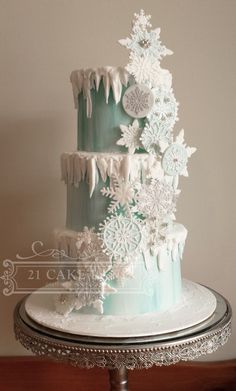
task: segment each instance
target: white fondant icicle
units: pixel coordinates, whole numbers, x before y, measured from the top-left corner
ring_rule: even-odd
[[[76,70],[72,72],[70,78],[72,85],[74,100],[75,108],[79,109],[78,95],[82,92],[84,97],[86,100],[86,109],[87,117],[92,117],[92,105],[91,90],[94,89],[98,90],[102,80],[104,86],[106,103],[107,103],[110,95],[110,91],[112,90],[114,99],[117,104],[121,100],[122,90],[122,86],[127,86],[129,79],[130,75],[124,68],[120,67],[114,67],[106,66],[108,67],[103,67],[91,69],[86,69]]]
[[[81,152],[75,152],[73,153],[64,153],[61,157],[61,168],[62,180],[67,184],[73,185],[78,187],[81,181],[86,180],[89,186],[89,193],[91,197],[99,180],[99,174],[104,183],[108,177],[120,177],[127,181],[128,179],[133,180],[144,177],[156,163],[152,156],[147,154],[136,154],[132,155],[124,154],[97,153]]]

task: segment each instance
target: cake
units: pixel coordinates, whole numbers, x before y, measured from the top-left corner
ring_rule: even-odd
[[[181,298],[182,281],[181,274],[181,264],[187,232],[186,228],[175,220],[176,204],[179,194],[179,176],[188,176],[187,166],[188,160],[196,149],[186,146],[183,129],[175,133],[173,128],[178,118],[178,105],[172,89],[172,77],[169,71],[161,68],[160,61],[165,56],[173,53],[160,42],[160,29],[152,29],[149,16],[141,10],[139,14],[135,14],[130,37],[118,42],[130,51],[128,64],[123,67],[110,66],[77,70],[72,72],[71,77],[75,107],[78,113],[77,151],[63,153],[61,157],[62,178],[67,188],[67,208],[66,227],[56,232],[56,241],[60,256],[61,268],[66,269],[72,260],[75,266],[70,279],[59,282],[62,292],[55,295],[55,311],[65,317],[75,310],[80,314],[122,315],[131,316],[163,311],[171,309]]]

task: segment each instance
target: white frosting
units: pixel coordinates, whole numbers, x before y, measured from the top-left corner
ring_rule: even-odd
[[[104,87],[106,103],[108,103],[110,92],[112,90],[114,99],[117,104],[120,101],[122,92],[122,86],[127,86],[128,80],[129,82],[130,74],[122,67],[118,67],[104,66],[106,67],[93,68],[76,70],[71,73],[70,79],[72,84],[74,99],[75,108],[79,109],[78,108],[78,95],[82,92],[86,100],[87,108],[87,117],[91,117],[92,113],[91,89],[96,88],[97,91],[102,79]]]
[[[107,178],[114,176],[132,180],[144,177],[153,170],[161,177],[164,174],[160,164],[153,155],[145,154],[134,154],[108,153],[100,153],[77,151],[70,153],[63,153],[61,157],[61,167],[62,179],[67,184],[73,185],[78,187],[81,181],[86,180],[89,185],[89,192],[91,197],[100,177],[105,182]]]

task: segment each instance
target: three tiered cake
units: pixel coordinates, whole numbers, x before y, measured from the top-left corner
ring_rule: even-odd
[[[172,307],[181,298],[181,263],[187,231],[183,225],[175,222],[176,201],[180,192],[178,188],[179,176],[188,176],[187,163],[195,148],[188,147],[185,142],[183,129],[174,136],[173,128],[177,120],[178,104],[173,94],[171,73],[160,67],[160,61],[163,57],[173,53],[160,43],[160,29],[151,30],[150,17],[142,12],[135,14],[130,38],[118,41],[130,51],[129,62],[125,67],[103,67],[92,69],[73,71],[71,75],[75,106],[78,111],[78,140],[77,151],[64,153],[61,158],[62,177],[67,187],[67,211],[66,228],[56,232],[57,245],[61,253],[66,255],[59,260],[65,268],[68,257],[76,262],[76,271],[70,280],[60,283],[65,292],[55,295],[55,307],[58,314],[67,315],[74,311],[85,314],[124,315],[135,315],[166,310]]]

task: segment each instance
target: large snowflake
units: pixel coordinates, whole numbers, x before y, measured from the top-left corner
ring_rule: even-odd
[[[143,57],[153,57],[157,60],[160,61],[164,56],[172,54],[172,51],[168,49],[163,45],[161,44],[160,37],[160,28],[158,28],[153,30],[149,29],[152,27],[149,21],[151,17],[149,15],[145,15],[142,9],[139,14],[135,14],[131,35],[131,37],[129,38],[119,40],[120,44],[126,47],[137,55]]]
[[[127,262],[127,260],[130,260],[130,257],[134,257],[134,254],[140,249],[142,241],[142,227],[141,223],[138,219],[128,218],[121,215],[120,216],[114,215],[104,221],[104,223],[100,225],[100,230],[103,241],[104,248],[106,253],[111,256],[116,260]]]
[[[142,146],[140,139],[141,134],[143,129],[139,127],[139,123],[137,119],[135,119],[132,124],[127,126],[125,125],[120,125],[120,128],[122,133],[122,137],[118,140],[116,144],[124,146],[128,148],[129,153],[134,154],[135,150],[141,148]]]
[[[101,315],[103,312],[103,302],[106,294],[116,292],[116,289],[112,288],[104,279],[96,276],[93,276],[89,273],[83,271],[78,274],[77,278],[68,282],[64,283],[65,291],[64,293],[55,296],[55,301],[56,311],[61,314],[68,315],[71,311],[80,309],[86,306],[93,306]]]
[[[97,276],[100,277],[104,276],[107,271],[111,269],[112,263],[111,265],[111,260],[104,252],[102,248],[102,243],[103,245],[101,238],[97,234],[85,227],[83,232],[79,233],[77,237],[76,245],[78,252],[78,271],[85,271],[89,273],[93,276]]]
[[[147,116],[150,122],[154,122],[156,121],[159,123],[163,122],[168,129],[172,129],[177,119],[178,104],[174,96],[172,89],[168,89],[163,86],[153,89],[152,92],[154,93],[155,101],[153,108]]]
[[[173,188],[173,187],[164,181],[161,181],[153,179],[148,183],[142,185],[139,191],[136,196],[136,205],[137,209],[144,217],[149,218],[154,218],[160,221],[165,218],[169,216],[173,216],[176,208],[177,192]]]
[[[162,162],[162,166],[164,170],[167,175],[174,176],[179,175],[188,176],[187,165],[188,159],[197,149],[193,147],[187,147],[184,141],[184,130],[182,129],[177,137],[175,142],[166,149],[163,155]]]
[[[155,121],[157,122],[147,123],[145,126],[140,138],[141,141],[143,146],[148,153],[157,154],[162,150],[163,143],[165,146],[167,145],[171,142],[172,138],[171,131],[167,124],[165,122],[161,122]]]
[[[108,211],[110,213],[112,213],[116,211],[121,208],[129,215],[131,214],[131,210],[133,206],[133,201],[135,194],[134,185],[129,181],[121,177],[117,177],[113,176],[110,181],[110,187],[106,188],[105,187],[101,189],[101,193],[105,196],[111,199],[110,206],[109,204]]]

